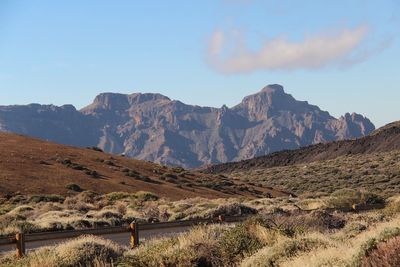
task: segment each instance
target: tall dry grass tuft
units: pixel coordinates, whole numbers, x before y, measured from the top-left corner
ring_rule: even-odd
[[[65,266],[71,266],[84,265],[95,260],[95,259],[104,261],[105,262],[116,262],[119,257],[122,256],[123,252],[122,248],[115,243],[109,240],[102,238],[88,235],[78,238],[57,246],[55,252],[60,263]]]
[[[30,253],[25,257],[21,259],[16,259],[11,256],[4,258],[0,261],[0,266],[9,267],[13,266],[44,267],[64,267],[87,266],[112,266],[117,264],[118,260],[123,254],[123,250],[120,246],[109,240],[93,236],[82,236],[82,237],[68,241],[62,244],[52,247],[48,247],[39,249]]]
[[[180,266],[184,267],[197,266],[222,266],[221,257],[216,245],[222,234],[228,230],[227,226],[215,225],[210,226],[200,226],[187,233],[182,234],[175,238],[166,238],[150,241],[144,244],[134,251],[130,251],[125,254],[124,264],[128,266],[147,266],[151,267],[166,266]]]
[[[398,216],[389,221],[385,221],[376,223],[352,238],[337,238],[340,236],[335,234],[330,235],[332,243],[326,247],[322,247],[316,248],[309,252],[301,254],[287,260],[281,264],[281,266],[294,267],[302,267],[306,266],[315,267],[319,266],[356,267],[361,266],[361,262],[376,246],[380,242],[396,236],[400,233],[399,224],[400,226],[400,217]]]
[[[242,267],[268,267],[281,266],[282,262],[290,258],[315,249],[320,248],[326,248],[330,242],[327,241],[323,235],[319,234],[307,236],[301,236],[294,238],[281,238],[276,242],[270,246],[267,246],[261,249],[253,255],[243,260],[241,264]]]

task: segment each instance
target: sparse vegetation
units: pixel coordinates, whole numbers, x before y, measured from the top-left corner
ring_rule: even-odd
[[[317,198],[264,198],[260,199],[242,198],[208,199],[196,198],[174,201],[159,197],[153,193],[140,191],[135,193],[117,192],[102,195],[87,190],[65,198],[57,195],[38,195],[30,196],[16,195],[0,201],[0,235],[10,234],[23,229],[28,232],[49,231],[67,229],[78,229],[102,226],[116,226],[129,223],[135,219],[141,221],[168,221],[199,218],[215,218],[220,215],[229,216],[254,215],[259,214],[267,216],[280,215],[274,219],[288,234],[292,230],[305,232],[323,229],[338,229],[343,227],[345,223],[345,216],[333,215],[324,209],[330,209],[332,202],[337,203],[339,196],[347,198],[349,193],[337,192],[329,196],[324,196]],[[396,207],[397,198],[390,198],[385,209],[381,211],[383,216],[395,216],[398,211]],[[383,201],[378,197],[365,192],[351,192],[358,196],[368,196],[360,199],[371,199]],[[75,191],[79,189],[76,184],[71,184],[68,189]],[[357,231],[349,230],[349,234]],[[339,211],[343,205],[338,205]],[[343,201],[347,205],[348,201]]]
[[[319,220],[320,213],[302,213],[292,212],[258,215],[244,222],[234,225],[220,224],[195,227],[189,232],[172,237],[148,240],[140,245],[137,249],[129,250],[104,239],[90,236],[82,237],[51,248],[43,248],[29,254],[21,259],[15,259],[11,254],[0,258],[0,266],[114,266],[175,266],[294,266],[394,266],[398,266],[399,260],[400,215],[385,217],[383,210],[365,212],[361,214],[347,213],[342,215],[347,225],[332,229],[328,226],[333,223],[327,223],[321,227],[315,228],[312,219]],[[360,230],[355,226],[361,219],[365,226]],[[302,222],[301,216],[309,216],[310,220]],[[347,233],[355,228],[357,229],[350,237]],[[297,226],[306,222],[306,227],[302,228]],[[292,221],[301,221],[298,225]],[[295,217],[291,222],[286,220]]]
[[[370,154],[363,154],[342,156],[335,159],[304,164],[300,164],[280,167],[253,169],[249,171],[235,172],[230,175],[234,181],[247,183],[252,182],[267,187],[279,188],[299,195],[311,192],[316,193],[329,194],[342,189],[354,189],[358,190],[363,189],[375,194],[387,197],[400,193],[400,155],[400,151],[395,151]]]

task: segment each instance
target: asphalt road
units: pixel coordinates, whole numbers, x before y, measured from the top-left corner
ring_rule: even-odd
[[[153,238],[173,236],[186,231],[190,230],[193,226],[183,226],[185,227],[179,226],[181,227],[175,227],[160,229],[145,230],[141,230],[139,234],[139,238],[140,242],[145,242],[145,241]],[[26,251],[37,249],[42,247],[55,245],[66,241],[69,239],[55,239],[51,240],[28,242],[26,244]],[[130,232],[125,233],[111,234],[100,235],[105,238],[109,239],[121,245],[121,246],[125,246],[129,247],[130,243]],[[0,254],[5,254],[10,252],[15,251],[15,245],[8,245],[6,246],[0,246]]]

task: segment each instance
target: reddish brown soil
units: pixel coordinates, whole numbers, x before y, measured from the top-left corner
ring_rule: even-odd
[[[362,138],[351,140],[333,142],[314,145],[294,150],[281,151],[264,156],[238,162],[233,162],[206,167],[202,172],[207,173],[228,173],[236,171],[244,171],[256,168],[267,168],[271,167],[292,165],[332,159],[342,156],[352,154],[366,154],[378,152],[385,152],[400,149],[400,123],[396,122],[387,125],[377,130],[370,135]]]
[[[57,194],[66,195],[74,193],[65,187],[69,184],[76,184],[85,190],[90,190],[100,193],[104,193],[120,191],[130,192],[143,191],[150,191],[162,197],[167,197],[171,199],[179,199],[199,196],[208,198],[229,197],[240,195],[247,196],[256,196],[268,193],[276,197],[287,194],[276,190],[240,184],[227,185],[221,184],[221,180],[229,181],[229,178],[218,176],[186,171],[184,175],[179,171],[146,161],[141,161],[96,151],[92,149],[78,148],[56,144],[14,134],[0,133],[0,196],[18,193],[25,194]],[[151,181],[143,181],[136,178],[126,176],[126,169],[134,171],[141,176],[149,177]],[[172,174],[176,176],[172,182],[162,178],[166,174]],[[78,170],[65,163],[66,160],[84,169]],[[98,172],[98,178],[86,173],[89,170]]]

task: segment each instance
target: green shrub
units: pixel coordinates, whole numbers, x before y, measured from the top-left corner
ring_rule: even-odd
[[[89,149],[99,152],[105,152],[103,150],[98,147],[94,146],[90,147],[87,147],[87,149]]]
[[[169,178],[173,179],[177,179],[178,177],[178,176],[172,173],[165,173],[161,176],[165,178],[165,179]]]
[[[104,161],[104,163],[110,166],[116,166],[116,165],[113,161],[109,160],[105,160],[107,161]]]
[[[66,187],[66,189],[77,192],[81,192],[82,190],[80,186],[76,184],[71,183],[73,184],[68,184],[64,187]]]
[[[57,195],[34,195],[29,198],[29,202],[33,203],[46,202],[55,202],[62,203],[65,199],[64,197]]]
[[[236,216],[253,215],[258,213],[259,212],[255,209],[250,207],[243,204],[235,203],[231,204],[228,204],[222,205],[208,212],[205,216],[206,217],[210,218],[217,217],[220,215],[229,216]]]
[[[344,229],[344,231],[347,237],[351,238],[354,237],[367,229],[367,226],[363,224],[357,222],[353,222],[348,224],[347,224]]]
[[[135,193],[135,197],[140,200],[147,201],[155,201],[159,199],[159,198],[156,194],[149,192],[143,191],[139,191]]]
[[[259,249],[263,247],[263,245],[260,240],[259,240],[248,231],[248,224],[242,223],[237,225],[233,228],[227,231],[218,242],[222,257],[224,262],[229,266],[233,265],[242,258],[248,255],[253,253]]]
[[[336,191],[332,193],[330,198],[328,201],[328,205],[333,208],[344,209],[352,209],[352,206],[362,204],[367,205],[380,204],[384,204],[385,202],[384,198],[376,194],[363,191],[360,191],[352,189],[342,189]]]
[[[124,199],[131,198],[135,197],[135,195],[130,193],[124,192],[114,192],[106,194],[106,198],[111,202],[115,202],[115,201]]]
[[[185,169],[181,167],[176,167],[172,168],[172,171],[177,173],[181,173],[185,171]]]
[[[289,239],[281,241],[275,244],[271,247],[266,247],[260,250],[252,256],[244,260],[241,266],[246,267],[260,266],[267,267],[271,267],[280,266],[279,262],[289,258],[295,256],[300,253],[310,251],[318,247],[326,247],[327,245],[324,241],[314,238],[299,238],[297,239]]]
[[[85,171],[85,175],[86,174],[94,178],[99,178],[100,176],[100,175],[97,171],[88,169],[86,169]]]

